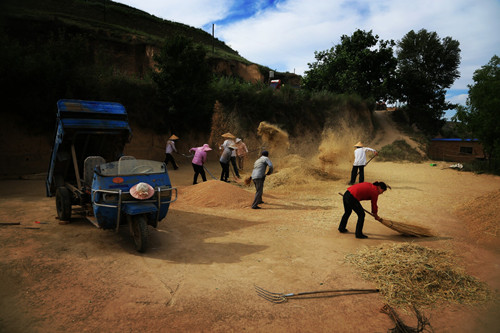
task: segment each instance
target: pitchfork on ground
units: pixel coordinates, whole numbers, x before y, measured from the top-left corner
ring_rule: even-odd
[[[331,290],[311,291],[307,292],[291,293],[276,293],[268,291],[258,286],[254,285],[256,291],[259,296],[270,302],[275,303],[282,303],[287,302],[288,298],[304,299],[334,297],[361,294],[378,293],[380,289],[353,289]]]

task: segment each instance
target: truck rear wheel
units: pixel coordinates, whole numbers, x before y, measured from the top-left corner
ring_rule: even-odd
[[[65,221],[69,221],[71,217],[71,194],[69,190],[67,188],[63,187],[58,187],[56,191],[56,204],[57,214],[60,220]]]
[[[149,235],[146,216],[144,215],[136,215],[132,216],[131,223],[131,230],[132,236],[134,240],[136,250],[139,252],[145,252],[147,247]]]

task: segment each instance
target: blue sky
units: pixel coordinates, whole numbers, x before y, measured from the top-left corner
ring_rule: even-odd
[[[358,29],[367,31],[371,30],[382,39],[398,41],[411,30],[418,31],[422,29],[436,32],[440,38],[450,37],[460,42],[461,54],[460,77],[448,91],[447,100],[464,105],[467,95],[468,85],[473,83],[472,76],[474,71],[487,64],[493,55],[500,55],[500,0],[305,0],[258,0],[252,1],[234,0],[115,0],[164,19],[185,24],[202,29],[211,34],[213,24],[215,24],[215,36],[237,51],[249,61],[267,66],[277,71],[301,74],[308,70],[308,63],[314,62],[314,52],[326,50],[339,43],[342,35],[350,35]]]

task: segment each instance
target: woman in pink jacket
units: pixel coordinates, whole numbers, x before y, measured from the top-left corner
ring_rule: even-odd
[[[212,150],[209,146],[208,144],[205,144],[201,147],[194,147],[189,150],[190,151],[194,151],[194,156],[192,160],[192,164],[194,172],[193,185],[197,184],[198,175],[202,175],[201,176],[204,182],[206,181],[206,176],[203,165],[206,161],[207,157],[207,152]]]

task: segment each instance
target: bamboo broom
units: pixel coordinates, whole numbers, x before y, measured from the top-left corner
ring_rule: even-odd
[[[385,226],[403,235],[409,236],[420,237],[431,237],[435,236],[432,231],[428,228],[422,226],[407,224],[400,222],[393,221],[388,219],[382,218],[378,221]],[[363,208],[365,212],[373,217],[376,217],[371,213]],[[344,196],[340,192],[339,195]]]

